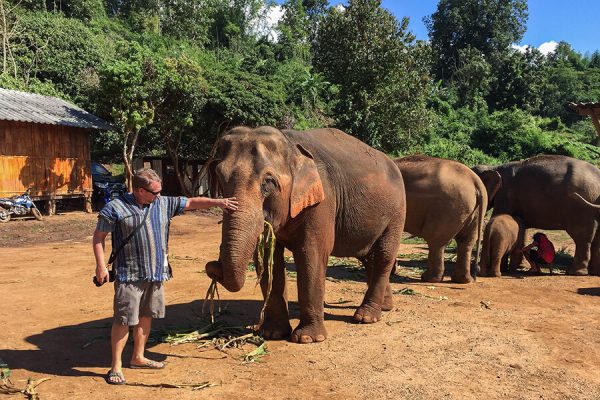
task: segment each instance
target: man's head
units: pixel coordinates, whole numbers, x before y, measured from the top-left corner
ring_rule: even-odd
[[[138,203],[143,205],[145,204],[149,204],[159,196],[162,189],[162,180],[155,171],[149,168],[145,168],[139,170],[134,173],[132,181],[133,193]]]

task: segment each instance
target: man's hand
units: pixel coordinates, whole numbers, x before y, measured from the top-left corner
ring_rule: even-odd
[[[236,198],[234,197],[230,197],[232,198],[228,198],[220,199],[221,203],[219,206],[220,207],[227,210],[236,211],[238,208],[238,202]]]
[[[107,267],[103,265],[98,265],[96,268],[96,278],[97,282],[101,285],[109,281],[109,273]]]

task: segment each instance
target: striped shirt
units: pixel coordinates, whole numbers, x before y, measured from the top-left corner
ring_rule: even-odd
[[[182,214],[187,203],[187,197],[177,197],[159,196],[148,206],[140,208],[132,193],[127,193],[122,196],[109,202],[100,212],[98,216],[97,230],[103,232],[111,232],[112,248],[117,249],[134,229],[144,220],[146,208],[150,207],[149,214],[143,226],[129,240],[116,257],[113,266],[116,272],[116,280],[120,282],[152,281],[157,282],[168,280],[171,276],[168,266],[168,238],[171,217]]]

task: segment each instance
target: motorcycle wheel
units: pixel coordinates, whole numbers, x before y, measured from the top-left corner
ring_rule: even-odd
[[[36,219],[37,220],[43,220],[43,218],[41,212],[36,207],[30,208],[33,215]]]
[[[5,223],[10,221],[11,217],[9,211],[1,207],[0,208],[0,222]]]

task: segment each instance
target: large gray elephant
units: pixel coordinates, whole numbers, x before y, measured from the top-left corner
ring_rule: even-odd
[[[247,128],[237,127],[226,133],[219,141],[216,159],[209,167],[211,182],[217,181],[224,196],[238,198],[239,210],[224,216],[219,261],[208,262],[206,272],[230,291],[238,291],[244,285],[248,262],[252,256],[265,219],[273,225],[276,241],[272,289],[266,306],[263,333],[267,338],[276,339],[291,336],[292,341],[302,343],[323,341],[327,335],[324,323],[324,294],[327,263],[329,255],[360,258],[367,264],[368,288],[363,301],[354,314],[357,322],[370,323],[380,320],[382,309],[392,309],[392,299],[389,278],[399,247],[405,219],[405,197],[403,181],[399,170],[389,158],[358,140],[336,129],[320,129],[309,131],[279,130],[272,127]],[[300,311],[300,322],[293,332],[289,323],[284,255],[284,247],[292,251],[297,268],[298,299]],[[263,276],[261,286],[265,296],[267,288],[267,276]]]
[[[480,178],[466,166],[458,162],[420,155],[414,155],[394,160],[402,173],[406,192],[407,210],[405,228],[407,232],[426,239],[429,249],[427,270],[422,276],[422,280],[430,282],[441,282],[444,271],[444,252],[448,243],[455,237],[457,244],[457,261],[456,268],[451,278],[454,283],[470,283],[477,267],[477,260],[470,272],[471,257],[473,246],[477,244],[477,259],[479,254],[479,243],[482,235],[483,223],[487,206],[487,191]]]
[[[481,166],[474,167],[474,171],[479,175],[487,186],[493,187],[500,183],[501,187],[494,196],[490,196],[489,204],[494,208],[493,215],[506,214],[521,218],[526,228],[565,230],[575,242],[576,248],[573,263],[566,271],[570,275],[600,275],[600,236],[599,223],[600,215],[597,209],[587,203],[597,204],[600,199],[600,170],[592,164],[565,156],[545,155],[504,164],[495,167]]]

